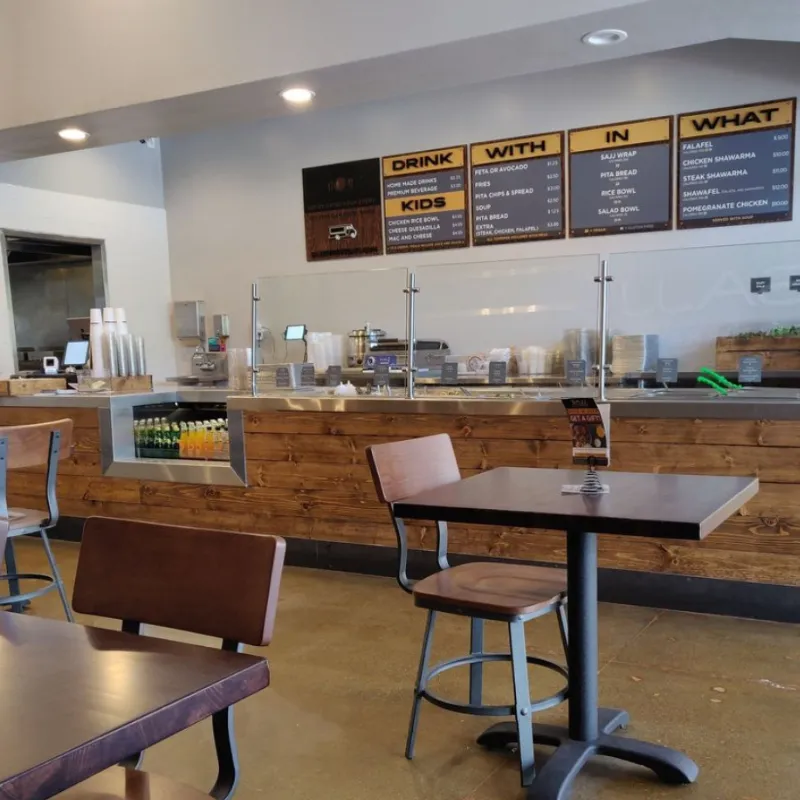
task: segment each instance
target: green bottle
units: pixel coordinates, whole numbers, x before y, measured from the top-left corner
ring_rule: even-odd
[[[180,456],[180,437],[181,435],[179,426],[176,422],[172,422],[170,428],[170,457],[177,460]]]

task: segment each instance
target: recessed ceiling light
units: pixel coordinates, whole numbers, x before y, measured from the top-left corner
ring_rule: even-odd
[[[580,40],[585,44],[596,46],[606,46],[620,43],[627,39],[628,35],[626,31],[619,29],[602,29],[585,34]]]
[[[281,97],[287,102],[294,105],[304,105],[310,103],[315,96],[315,92],[307,88],[301,87],[294,87],[285,90],[280,93]]]
[[[71,127],[60,130],[58,135],[63,139],[72,142],[84,142],[89,138],[89,134],[81,129],[73,127]]]

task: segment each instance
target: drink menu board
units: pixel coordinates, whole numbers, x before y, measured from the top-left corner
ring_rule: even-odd
[[[557,132],[512,139],[483,142],[471,145],[472,211],[473,241],[475,245],[493,244],[549,238],[563,238],[565,234],[564,189],[564,133]]]
[[[794,140],[795,136],[795,98],[752,105],[719,109],[679,116],[679,169],[678,228],[704,227],[790,220],[792,216]]]
[[[569,131],[570,173],[570,235],[577,237],[621,233],[663,230],[672,228],[672,117],[656,118]]]
[[[383,181],[386,253],[392,253],[469,246],[469,233],[467,218],[466,145],[392,156],[383,158]]]

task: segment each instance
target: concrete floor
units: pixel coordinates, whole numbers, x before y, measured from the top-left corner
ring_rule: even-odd
[[[513,758],[482,751],[473,741],[488,722],[424,706],[414,762],[404,760],[403,749],[424,616],[390,579],[290,568],[285,571],[274,643],[267,649],[273,686],[237,706],[237,730],[243,776],[237,799],[306,800],[495,800],[524,797]],[[800,790],[800,627],[614,605],[600,606],[601,703],[628,709],[632,716],[628,735],[665,743],[688,752],[701,766],[697,785],[676,788],[660,785],[644,770],[603,759],[593,761],[576,782],[573,800],[612,800],[678,798],[682,800],[798,800]],[[144,766],[203,789],[211,786],[215,774],[210,724],[203,723],[147,751]],[[444,617],[436,632],[434,658],[466,653],[469,631],[465,620]],[[545,618],[527,626],[530,652],[558,657],[559,643],[555,621]],[[511,685],[508,665],[490,665],[486,678],[488,701],[509,702]],[[34,540],[18,543],[18,566],[25,571],[46,571],[40,544]],[[78,545],[54,544],[67,582],[73,581]],[[57,618],[62,615],[54,592],[34,603],[31,613]],[[465,696],[467,674],[442,678],[441,691]],[[491,648],[506,648],[506,632],[502,625],[491,624],[486,634]],[[534,693],[545,694],[554,686],[551,678],[534,668],[531,678]],[[545,713],[539,719],[565,721],[564,706]],[[117,626],[113,622],[83,618],[84,623]],[[172,632],[154,631],[156,635],[190,638]]]

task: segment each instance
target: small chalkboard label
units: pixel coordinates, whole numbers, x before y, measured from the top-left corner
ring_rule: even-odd
[[[326,373],[326,384],[330,387],[337,387],[342,381],[342,367],[339,365],[332,365],[327,368]]]
[[[759,355],[743,356],[739,358],[738,378],[738,382],[742,384],[748,384],[761,383],[762,379],[763,358]]]
[[[505,384],[507,372],[507,362],[503,361],[491,361],[489,364],[488,380],[490,384],[496,385],[501,384]]]
[[[789,282],[789,287],[790,291],[795,291],[800,292],[800,275],[791,275]]]
[[[373,386],[388,386],[389,384],[390,369],[389,364],[376,364],[373,371]]]
[[[760,277],[758,278],[751,278],[750,283],[750,289],[751,293],[762,294],[771,292],[771,277]]]
[[[306,363],[301,366],[301,387],[314,387],[316,384],[315,367],[313,363]]]
[[[660,383],[675,383],[678,379],[678,358],[660,358],[657,363],[656,380]]]
[[[291,378],[289,366],[280,366],[276,368],[275,377],[275,384],[277,388],[291,388]]]
[[[566,365],[566,378],[568,383],[574,385],[584,384],[586,377],[586,360],[567,360]]]
[[[458,382],[458,362],[445,362],[441,368],[441,383],[444,385],[456,385]]]

